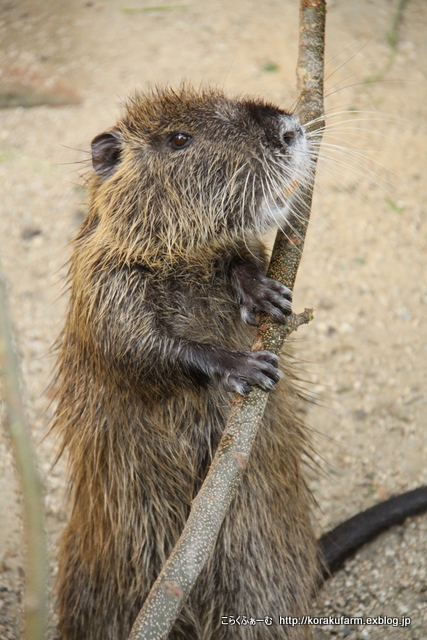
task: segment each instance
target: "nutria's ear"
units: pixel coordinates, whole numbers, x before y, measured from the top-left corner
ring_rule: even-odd
[[[98,135],[93,139],[91,144],[92,156],[92,163],[96,172],[103,177],[106,177],[112,174],[120,159],[122,141],[118,133],[114,131],[108,131]]]

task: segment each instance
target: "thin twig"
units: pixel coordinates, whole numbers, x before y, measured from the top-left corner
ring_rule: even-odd
[[[165,640],[171,628],[204,565],[213,552],[220,527],[246,467],[250,453],[268,398],[268,393],[254,386],[247,396],[235,396],[229,419],[206,479],[192,506],[189,518],[177,543],[151,590],[132,629],[130,640]],[[324,50],[325,0],[301,0],[300,27],[300,49],[297,72],[300,102],[298,111],[304,123],[321,117],[323,113],[323,68]],[[312,185],[303,192],[303,204],[299,205],[296,219],[291,224],[296,233],[290,238],[278,233],[268,273],[269,277],[276,279],[293,289],[310,212]],[[298,316],[292,314],[289,326],[279,325],[267,318],[263,318],[253,345],[252,350],[264,349],[278,354],[286,337],[301,324],[309,322],[312,310],[306,310]],[[324,125],[319,118],[316,129]]]
[[[41,482],[36,468],[35,455],[31,442],[30,428],[26,420],[21,394],[18,358],[13,346],[13,338],[4,279],[0,271],[0,372],[2,380],[2,392],[5,409],[5,422],[8,427],[18,474],[22,492],[25,532],[27,547],[24,639],[29,640],[45,640],[47,623],[47,557],[43,515],[44,507]]]

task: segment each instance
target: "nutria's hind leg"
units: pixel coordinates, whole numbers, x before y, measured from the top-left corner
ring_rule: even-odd
[[[137,569],[129,564],[121,569],[119,578],[115,573],[113,561],[110,557],[110,570],[104,564],[98,563],[99,557],[86,557],[79,544],[81,537],[75,537],[71,525],[65,531],[60,547],[60,560],[56,586],[59,635],[60,640],[127,640],[145,598],[141,591],[141,577],[144,571],[142,567]],[[198,623],[194,613],[185,606],[168,640],[201,640],[201,632],[197,631]]]
[[[113,571],[104,572],[94,561],[88,562],[79,545],[80,538],[75,538],[69,528],[65,531],[61,544],[59,570],[56,583],[58,622],[60,640],[126,640],[142,603],[141,597],[137,600],[129,598],[126,589],[127,585],[118,583]],[[134,602],[131,607],[128,602]]]
[[[168,640],[202,640],[200,632],[197,628],[198,626],[195,621],[189,620],[190,619],[182,620],[181,618],[183,614],[186,619],[185,613],[180,613],[180,619],[176,622],[172,630],[168,636]]]

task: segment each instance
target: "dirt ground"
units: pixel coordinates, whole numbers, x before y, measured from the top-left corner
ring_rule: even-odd
[[[315,307],[315,321],[299,331],[293,350],[305,361],[307,387],[313,399],[305,418],[313,432],[320,469],[308,470],[310,483],[319,507],[315,514],[318,532],[391,495],[427,483],[425,419],[427,411],[427,213],[426,209],[427,91],[427,5],[424,0],[407,0],[399,25],[395,49],[389,35],[399,3],[395,0],[331,0],[328,5],[326,87],[329,131],[319,169],[312,221],[295,290],[294,310]],[[298,2],[294,0],[188,0],[167,1],[168,9],[155,0],[70,0],[65,3],[4,0],[0,6],[0,94],[8,107],[0,111],[0,177],[2,188],[0,223],[1,260],[8,280],[14,322],[26,390],[26,402],[46,489],[47,529],[54,566],[54,544],[66,520],[64,463],[51,470],[56,445],[46,433],[53,408],[47,390],[54,361],[50,350],[61,325],[67,300],[63,287],[68,244],[85,213],[85,204],[80,175],[87,164],[91,139],[113,123],[122,101],[132,89],[190,79],[194,84],[215,83],[232,93],[257,94],[286,107],[295,101],[295,70],[298,36]],[[324,588],[310,615],[327,615],[411,617],[411,626],[317,626],[316,638],[427,640],[427,517],[417,517],[388,532],[366,547]],[[0,640],[20,638],[23,564],[19,498],[8,439],[0,435]]]

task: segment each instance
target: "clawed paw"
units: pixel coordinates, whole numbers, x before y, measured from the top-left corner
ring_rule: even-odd
[[[251,386],[256,385],[260,387],[266,391],[270,391],[278,381],[281,375],[278,366],[278,357],[273,353],[266,351],[248,352],[242,351],[232,353],[232,362],[227,372],[223,378],[224,387],[228,390],[237,392],[243,395],[249,393]]]
[[[237,262],[232,266],[231,277],[231,282],[236,294],[243,322],[257,327],[256,314],[263,311],[276,321],[282,324],[286,324],[286,317],[291,313],[292,291],[281,283],[266,276],[258,265],[252,261]]]
[[[291,313],[292,291],[283,284],[264,275],[260,274],[258,278],[252,282],[252,286],[250,292],[246,289],[241,293],[239,302],[243,321],[253,326],[257,326],[256,317],[256,313],[260,311],[267,313],[274,320],[282,324],[286,324],[286,317]]]

